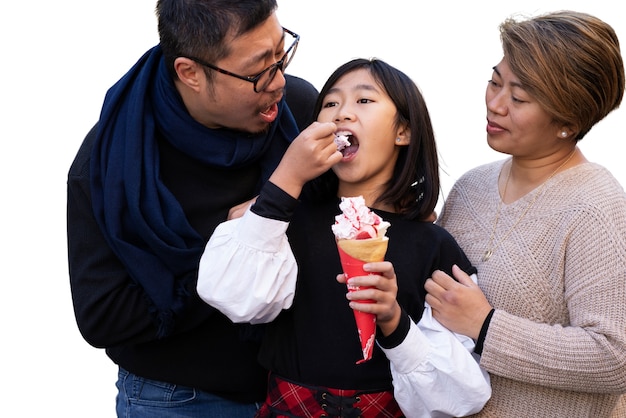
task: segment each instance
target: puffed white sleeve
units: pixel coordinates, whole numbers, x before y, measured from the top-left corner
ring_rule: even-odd
[[[289,308],[293,301],[297,276],[297,265],[289,244],[286,233],[288,222],[270,219],[255,214],[248,209],[242,217],[224,222],[217,227],[206,245],[199,264],[197,291],[202,300],[219,310],[235,323],[245,322],[254,324],[270,322],[284,309]]]
[[[398,346],[391,348],[381,348],[390,361],[395,397],[400,407],[408,418],[459,417],[479,412],[491,396],[491,387],[488,373],[479,366],[479,357],[473,353],[474,341],[466,336],[454,333],[444,327],[433,317],[431,307],[426,302],[423,316],[417,325],[411,320],[408,334]]]

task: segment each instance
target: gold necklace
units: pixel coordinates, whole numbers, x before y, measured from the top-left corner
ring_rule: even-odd
[[[512,160],[511,163],[511,167],[508,172],[502,196],[499,203],[493,228],[490,237],[488,247],[483,256],[481,261],[485,262],[490,259],[493,254],[493,252],[499,243],[505,241],[508,237],[534,204],[550,179],[557,174],[558,171],[568,163],[573,156],[576,150],[576,147],[564,162],[558,166],[554,172],[543,182],[533,197],[533,198],[513,225],[506,233],[496,244],[493,243],[500,215],[501,208],[506,195],[508,185],[512,169]]]

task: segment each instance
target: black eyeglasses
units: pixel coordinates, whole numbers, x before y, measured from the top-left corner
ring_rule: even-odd
[[[206,62],[198,58],[189,56],[185,57],[196,62],[201,65],[230,76],[253,83],[254,92],[258,93],[265,90],[274,78],[278,70],[284,73],[285,70],[293,58],[295,54],[300,37],[299,35],[283,27],[284,32],[292,36],[294,40],[281,59],[254,76],[242,76],[220,68]]]

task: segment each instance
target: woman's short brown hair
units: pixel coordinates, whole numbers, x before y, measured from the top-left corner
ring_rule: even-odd
[[[509,18],[499,26],[504,55],[513,73],[517,76],[524,87],[557,122],[570,127],[577,133],[576,139],[580,140],[594,125],[619,106],[623,97],[625,82],[624,68],[618,38],[612,27],[602,20],[588,14],[570,11],[560,11],[522,20]]]

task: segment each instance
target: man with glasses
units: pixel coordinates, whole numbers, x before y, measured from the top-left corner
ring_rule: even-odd
[[[284,54],[279,61],[275,62],[255,76],[242,76],[220,68],[214,65],[208,63],[199,58],[191,57],[186,57],[204,66],[224,74],[253,83],[254,92],[259,93],[265,90],[273,80],[278,70],[284,71],[285,69],[291,61],[296,51],[300,37],[295,33],[285,28],[282,28],[285,33],[290,35],[293,39],[291,46],[284,51]]]
[[[342,158],[333,142],[335,125],[315,123],[301,132],[310,120],[317,91],[306,81],[283,74],[298,46],[299,36],[278,23],[275,0],[158,0],[157,11],[160,44],[148,51],[106,94],[99,121],[85,139],[69,171],[67,212],[69,271],[75,313],[80,332],[91,345],[106,349],[107,354],[119,367],[117,415],[121,417],[252,417],[265,396],[267,374],[256,362],[260,328],[247,324],[235,324],[197,296],[196,285],[199,259],[216,226],[229,218],[231,209],[260,195],[256,211],[263,212],[263,207],[325,171]]]

